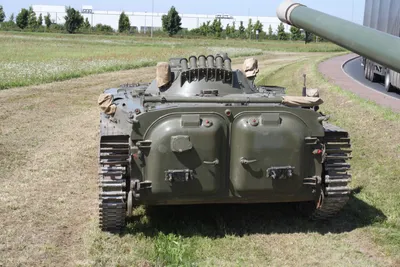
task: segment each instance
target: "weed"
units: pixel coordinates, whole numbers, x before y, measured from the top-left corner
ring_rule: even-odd
[[[193,262],[193,247],[189,244],[180,236],[175,235],[171,233],[167,234],[159,232],[157,236],[154,239],[154,243],[155,261],[157,265],[166,266],[195,266],[190,262]]]

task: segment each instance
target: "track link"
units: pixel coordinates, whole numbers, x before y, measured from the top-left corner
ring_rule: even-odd
[[[333,216],[339,212],[346,204],[352,191],[348,185],[351,180],[351,175],[349,172],[351,167],[348,161],[351,157],[351,146],[348,132],[336,126],[329,124],[324,124],[325,136],[323,141],[325,145],[324,166],[324,177],[322,183],[322,190],[321,195],[315,210],[312,215],[312,219],[324,220]]]
[[[125,136],[103,136],[100,141],[99,162],[99,226],[102,231],[115,232],[120,232],[125,227],[126,207],[127,176],[129,153],[129,138]]]

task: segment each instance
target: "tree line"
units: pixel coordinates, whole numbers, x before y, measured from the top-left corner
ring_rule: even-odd
[[[273,30],[271,24],[265,32],[264,25],[258,20],[254,24],[251,18],[250,18],[245,28],[243,21],[240,21],[238,26],[234,20],[231,25],[228,23],[224,29],[220,18],[216,18],[212,21],[204,22],[200,27],[189,30],[181,29],[181,18],[177,10],[172,6],[167,15],[163,15],[162,20],[163,31],[168,33],[170,36],[179,34],[182,35],[187,35],[202,36],[220,38],[230,38],[253,39],[284,40],[303,40],[306,42],[310,42],[315,41],[318,37],[306,32],[302,32],[299,28],[292,26],[290,28],[290,33],[286,32],[283,23],[280,23],[275,31]],[[318,41],[323,41],[323,39],[319,37]]]
[[[6,22],[6,17],[2,6],[0,4],[0,22],[3,30],[14,30],[37,31],[64,32],[72,33],[81,32],[87,33],[89,32],[112,33],[115,31],[111,26],[103,24],[97,24],[92,26],[87,17],[86,20],[79,11],[71,7],[66,7],[65,11],[66,15],[64,17],[65,22],[62,24],[56,22],[48,12],[44,17],[40,12],[38,17],[31,6],[28,9],[22,8],[15,18],[13,13]],[[119,30],[121,32],[127,31],[130,27],[129,19],[123,12],[120,17]]]
[[[200,36],[216,38],[230,38],[253,39],[276,40],[305,40],[305,42],[310,42],[315,41],[317,37],[307,32],[303,32],[298,28],[291,26],[290,33],[286,32],[283,23],[280,23],[276,30],[272,29],[271,24],[266,30],[262,23],[258,20],[253,23],[252,19],[249,19],[246,26],[241,20],[237,26],[235,21],[228,25],[224,28],[220,19],[216,18],[212,21],[204,22],[200,27],[189,30],[182,28],[181,17],[176,9],[173,5],[166,15],[162,15],[162,34],[170,36],[178,35],[181,36]],[[101,24],[91,25],[88,18],[84,19],[83,15],[77,10],[71,7],[66,7],[64,19],[64,24],[60,24],[55,22],[48,13],[44,16],[40,13],[38,17],[31,7],[21,9],[14,22],[14,14],[11,15],[8,21],[4,21],[6,17],[2,6],[0,4],[0,22],[3,29],[15,29],[35,31],[45,31],[74,33],[78,32],[89,33],[115,33],[115,31],[110,25]],[[123,11],[119,17],[117,33],[137,33],[139,29],[131,26],[129,17]],[[154,31],[159,35],[160,31]],[[319,41],[324,41],[320,37]]]

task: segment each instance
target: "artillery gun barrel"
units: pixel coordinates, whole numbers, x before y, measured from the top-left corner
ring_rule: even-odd
[[[362,56],[381,64],[395,71],[400,72],[400,54],[398,50],[400,46],[400,38],[389,34],[342,19],[327,14],[307,7],[299,3],[295,3],[290,0],[286,0],[277,8],[277,16],[283,22],[305,30],[324,38],[336,44]]]

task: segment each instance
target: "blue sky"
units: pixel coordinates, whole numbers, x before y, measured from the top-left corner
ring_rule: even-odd
[[[234,15],[269,16],[275,16],[277,6],[284,0],[232,0],[228,1],[206,0],[197,1],[189,0],[154,0],[154,12],[167,12],[169,8],[173,5],[177,8],[178,12],[184,13],[205,14],[211,14],[222,13]],[[134,11],[139,12],[143,11],[151,12],[152,6],[152,0],[130,0],[132,1],[121,0],[62,0],[0,0],[0,6],[2,4],[8,18],[11,13],[17,14],[22,7],[28,8],[31,5],[69,5],[80,10],[82,5],[92,5],[94,10],[117,10]],[[362,24],[365,0],[299,0],[298,2],[306,5],[311,8],[358,23]]]

